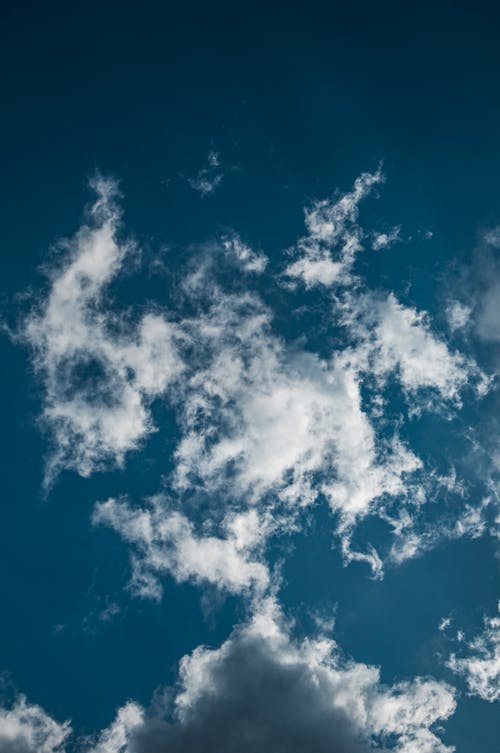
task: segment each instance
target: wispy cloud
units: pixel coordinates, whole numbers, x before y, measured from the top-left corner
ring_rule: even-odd
[[[270,578],[267,567],[261,560],[262,543],[266,537],[266,520],[254,509],[238,513],[226,513],[220,525],[221,535],[211,535],[206,532],[196,533],[192,522],[183,514],[173,509],[165,498],[159,496],[149,500],[147,506],[140,508],[132,505],[125,499],[118,500],[110,499],[96,506],[93,516],[93,524],[111,526],[134,548],[132,581],[131,586],[135,593],[143,597],[157,599],[161,598],[162,589],[160,579],[162,575],[170,574],[179,582],[191,580],[197,583],[210,583],[231,593],[261,592],[267,588]]]
[[[486,701],[492,702],[500,700],[500,616],[484,617],[484,630],[470,640],[464,640],[459,654],[453,653],[447,663],[448,667],[465,679],[470,694],[478,696]]]
[[[224,176],[224,172],[221,165],[219,154],[217,151],[211,150],[208,154],[206,166],[200,169],[196,176],[188,179],[189,185],[203,197],[211,195],[220,185]]]
[[[379,168],[375,173],[364,173],[356,179],[352,191],[347,193],[336,199],[325,199],[314,202],[311,207],[305,209],[305,222],[308,234],[298,240],[294,254],[298,258],[287,266],[284,274],[290,278],[300,280],[309,288],[319,285],[330,286],[336,283],[346,284],[350,279],[351,270],[357,254],[363,249],[362,243],[365,235],[358,221],[360,203],[371,191],[374,186],[383,182],[384,178]]]

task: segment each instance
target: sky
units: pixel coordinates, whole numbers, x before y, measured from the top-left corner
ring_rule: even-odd
[[[2,231],[0,317],[3,488],[0,509],[0,753],[370,753],[497,753],[500,730],[499,446],[500,174],[499,14],[492,3],[438,1],[431,4],[293,2],[268,4],[26,3],[3,11],[2,36]]]

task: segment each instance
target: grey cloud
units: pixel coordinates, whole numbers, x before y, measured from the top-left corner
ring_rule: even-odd
[[[222,753],[318,753],[366,753],[373,748],[363,739],[345,712],[332,706],[329,691],[301,664],[287,664],[278,662],[266,642],[258,636],[233,643],[223,663],[216,667],[211,677],[211,686],[205,687],[181,722],[173,724],[150,718],[133,735],[129,753],[192,753],[206,751]]]

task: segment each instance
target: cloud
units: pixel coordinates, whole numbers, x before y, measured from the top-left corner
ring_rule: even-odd
[[[377,515],[391,525],[395,541],[387,556],[394,564],[421,553],[438,539],[417,528],[411,506],[421,508],[435,478],[400,435],[401,414],[389,425],[383,415],[388,393],[399,384],[411,417],[444,404],[457,408],[468,385],[484,392],[486,382],[474,363],[450,349],[433,331],[429,315],[402,304],[393,294],[369,292],[358,284],[329,299],[336,343],[320,357],[300,343],[287,342],[275,332],[272,308],[248,288],[251,277],[238,282],[237,293],[227,291],[223,263],[262,275],[266,268],[266,256],[249,248],[234,232],[203,248],[185,273],[177,293],[176,323],[156,309],[136,318],[104,303],[110,285],[137,250],[123,239],[116,184],[98,177],[93,184],[97,196],[85,223],[71,240],[64,242],[62,263],[51,273],[49,291],[24,321],[23,336],[33,349],[34,363],[45,384],[44,424],[51,430],[55,445],[47,467],[47,484],[65,467],[86,476],[103,468],[123,465],[126,453],[137,448],[154,429],[149,406],[155,398],[168,399],[176,411],[179,433],[172,474],[167,478],[167,492],[137,507],[123,497],[97,506],[94,520],[112,527],[131,544],[134,592],[160,598],[160,576],[169,574],[179,581],[209,582],[232,593],[263,592],[270,582],[264,556],[269,537],[299,529],[304,508],[325,497],[335,517],[331,527],[339,539],[345,561],[365,561],[377,577],[383,574],[383,556],[368,544],[364,552],[352,549],[351,538],[356,525],[369,515]],[[358,226],[359,203],[383,178],[380,171],[360,175],[351,192],[333,201],[316,202],[305,214],[309,234],[296,245],[304,259],[341,249],[342,280],[350,276],[354,250],[368,234]],[[206,513],[204,527],[185,500],[189,496],[202,500]],[[234,525],[243,519],[255,538],[241,539]],[[458,522],[450,535],[471,535],[473,526]],[[397,502],[398,515],[390,509]]]
[[[400,239],[401,226],[394,226],[389,232],[375,233],[373,236],[372,242],[372,246],[373,250],[379,250],[387,248]]]
[[[48,294],[32,311],[23,324],[22,336],[32,349],[35,369],[41,376],[44,387],[43,423],[52,433],[55,444],[47,466],[46,481],[49,485],[61,469],[74,469],[83,477],[108,465],[122,465],[126,453],[138,447],[142,439],[154,429],[149,409],[152,400],[163,394],[182,368],[175,343],[177,328],[161,314],[151,311],[136,321],[112,311],[106,305],[106,294],[109,284],[116,278],[128,257],[136,252],[132,243],[119,241],[120,215],[116,202],[117,188],[115,182],[98,177],[90,183],[97,197],[89,212],[88,218],[73,238],[62,243],[63,259],[51,273]]]
[[[392,292],[386,295],[368,293],[348,298],[343,321],[357,342],[354,347],[346,349],[346,357],[352,360],[360,371],[382,379],[394,374],[407,395],[413,401],[417,392],[428,389],[432,390],[445,400],[459,402],[459,391],[470,381],[476,379],[479,391],[484,389],[484,377],[474,364],[459,353],[452,353],[444,341],[435,336],[431,329],[430,320],[427,314],[401,304]]]
[[[149,709],[130,700],[120,708],[111,724],[92,738],[79,738],[73,742],[82,753],[192,753],[216,750],[222,753],[266,753],[315,751],[321,753],[368,753],[373,750],[389,750],[400,753],[452,753],[453,749],[444,745],[434,732],[437,722],[446,720],[455,710],[454,691],[444,683],[428,678],[401,681],[391,686],[381,684],[379,668],[354,661],[344,656],[335,642],[320,635],[298,641],[291,636],[292,625],[286,622],[276,600],[269,598],[256,602],[252,618],[235,629],[219,648],[198,647],[180,660],[178,680],[175,686],[156,693]],[[64,753],[64,745],[72,731],[68,723],[58,724],[39,707],[29,704],[22,695],[10,710],[0,709],[0,750],[4,753]]]
[[[208,582],[231,593],[265,590],[269,583],[269,574],[266,565],[261,562],[259,557],[269,524],[254,509],[241,513],[226,513],[220,527],[222,531],[220,536],[195,533],[193,525],[185,515],[172,509],[164,497],[158,496],[149,500],[146,508],[133,507],[126,499],[117,500],[111,499],[96,505],[93,516],[94,524],[111,526],[134,548],[132,584],[133,591],[140,596],[157,599],[161,598],[161,584],[158,577],[169,572],[178,583],[190,580],[199,583]]]
[[[446,308],[446,315],[449,327],[453,332],[464,329],[467,325],[470,319],[472,311],[472,308],[458,301],[451,301]]]
[[[385,392],[399,382],[413,415],[444,401],[459,406],[461,390],[479,378],[476,367],[434,335],[427,315],[399,303],[395,297],[363,293],[347,296],[340,312],[347,342],[325,358],[287,344],[272,331],[272,312],[254,293],[231,295],[212,285],[208,305],[196,318],[181,322],[185,342],[194,343],[184,377],[175,387],[180,438],[175,454],[175,471],[169,482],[175,505],[166,502],[162,494],[138,508],[126,499],[111,500],[96,508],[94,520],[110,526],[132,545],[132,590],[141,595],[161,598],[160,576],[168,574],[180,581],[208,582],[232,593],[263,592],[270,582],[263,556],[270,536],[299,529],[303,510],[323,495],[337,519],[332,528],[339,538],[345,561],[365,561],[377,578],[384,572],[381,556],[369,545],[365,551],[354,551],[350,541],[356,525],[368,515],[377,515],[390,524],[395,541],[386,556],[394,565],[421,554],[447,537],[475,536],[484,530],[483,510],[464,509],[452,523],[421,528],[414,517],[425,501],[428,489],[433,494],[450,483],[426,470],[417,455],[399,438],[397,420],[390,432],[377,430],[377,410],[370,412],[365,396],[370,393],[374,407],[383,405]],[[183,496],[196,494],[205,501],[203,529],[183,509]],[[252,535],[243,542],[234,533],[233,523],[243,519]],[[189,285],[189,292],[207,289],[201,285]],[[397,503],[397,514],[390,510]]]
[[[470,695],[476,695],[486,701],[492,702],[500,700],[500,617],[484,617],[484,631],[467,642],[461,650],[461,655],[452,654],[446,665],[466,681]]]
[[[250,622],[237,628],[219,649],[199,647],[181,660],[178,685],[174,694],[168,693],[148,711],[130,703],[124,707],[127,719],[122,721],[123,709],[101,738],[93,753],[176,753],[215,750],[225,753],[253,753],[257,750],[266,753],[315,751],[329,753],[365,753],[386,748],[403,753],[451,753],[452,748],[443,745],[433,730],[436,723],[449,717],[455,710],[454,692],[449,686],[431,679],[419,678],[386,686],[381,683],[378,668],[344,658],[334,641],[320,637],[299,642],[293,640],[276,603],[272,599],[262,602]],[[119,741],[128,741],[120,748],[105,743],[114,734]]]
[[[305,210],[305,222],[308,233],[297,242],[295,254],[298,258],[286,267],[285,275],[293,279],[300,279],[309,288],[319,285],[330,286],[337,283],[344,284],[351,279],[351,270],[358,252],[362,250],[362,244],[365,234],[357,222],[359,213],[359,202],[368,195],[374,186],[383,182],[384,178],[379,168],[375,173],[363,173],[355,181],[352,191],[346,193],[338,199],[325,199],[314,202],[311,207]]]
[[[28,703],[25,697],[21,695],[16,699],[15,703],[8,708],[0,707],[0,753],[64,753],[64,744],[71,732],[69,721],[60,724],[55,721],[39,706]]]
[[[244,243],[238,235],[233,233],[233,234],[222,239],[222,245],[228,255],[230,255],[239,265],[245,272],[262,273],[265,269],[268,262],[268,258],[263,253],[254,251],[251,247]]]
[[[188,179],[189,185],[200,194],[203,198],[212,194],[221,183],[224,175],[222,170],[218,152],[212,150],[208,152],[207,162],[207,166],[199,170],[196,176]]]

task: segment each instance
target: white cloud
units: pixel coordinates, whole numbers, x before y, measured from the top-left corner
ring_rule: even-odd
[[[250,623],[236,629],[219,649],[199,647],[181,660],[178,687],[171,706],[144,713],[143,724],[128,730],[120,721],[120,713],[110,729],[116,731],[119,726],[128,742],[119,753],[155,753],[168,750],[176,752],[207,750],[273,753],[278,749],[291,753],[313,749],[319,753],[368,753],[373,744],[390,744],[391,750],[403,753],[449,753],[454,749],[444,745],[433,730],[437,722],[447,719],[455,710],[454,692],[449,686],[432,679],[418,678],[388,686],[381,683],[378,668],[349,660],[342,655],[334,641],[322,637],[297,642],[292,639],[278,607],[271,598],[261,603]],[[101,753],[115,753],[116,747],[96,749]],[[135,707],[134,717],[139,718],[140,711]]]
[[[47,483],[63,468],[72,468],[84,477],[108,463],[122,465],[126,452],[138,447],[141,440],[154,429],[148,407],[153,398],[163,394],[182,368],[175,345],[176,327],[157,312],[149,312],[135,323],[109,310],[105,298],[109,283],[118,275],[128,255],[136,251],[131,243],[119,243],[120,214],[115,201],[117,189],[113,182],[98,178],[91,183],[97,195],[87,221],[72,239],[63,243],[64,258],[52,273],[47,297],[33,310],[24,323],[23,336],[33,350],[35,367],[42,376],[45,389],[43,421],[53,434],[55,446],[47,467]]]
[[[445,400],[458,401],[460,390],[474,377],[482,378],[476,366],[459,353],[451,353],[444,341],[436,337],[432,332],[428,315],[413,308],[402,305],[391,292],[388,296],[379,296],[369,293],[359,296],[351,296],[346,306],[344,322],[357,342],[354,347],[346,350],[344,357],[357,364],[357,368],[376,377],[383,378],[393,374],[413,401],[417,391],[428,389],[434,390]]]
[[[90,749],[86,746],[87,753],[132,753],[129,743],[133,735],[141,729],[145,721],[145,714],[143,708],[134,702],[129,702],[120,708],[113,723],[107,728],[101,732],[95,745]]]
[[[452,670],[465,679],[470,695],[476,695],[486,701],[492,702],[500,700],[500,617],[485,617],[483,632],[464,644],[461,654],[468,654],[459,656],[453,653],[447,663]]]
[[[342,352],[333,354],[330,360],[321,359],[311,353],[287,348],[282,341],[272,334],[270,312],[253,296],[236,297],[222,296],[206,317],[196,323],[197,340],[206,337],[208,361],[196,371],[183,396],[184,414],[180,422],[184,436],[177,449],[176,483],[180,490],[201,486],[212,491],[226,488],[232,497],[253,504],[269,505],[268,494],[282,502],[292,517],[317,498],[320,491],[326,495],[334,511],[339,513],[344,531],[371,510],[374,501],[384,495],[404,495],[406,478],[421,467],[420,461],[394,434],[388,438],[378,437],[362,405],[360,372],[352,351],[347,359]]]
[[[269,259],[261,252],[254,251],[251,247],[244,243],[237,234],[222,238],[222,245],[228,255],[237,261],[237,262],[245,272],[262,273],[265,269]]]
[[[387,248],[400,239],[401,226],[394,226],[389,232],[376,233],[373,235],[372,244],[372,248],[375,250],[379,250]]]
[[[14,704],[8,708],[0,708],[0,752],[5,753],[64,753],[64,745],[71,731],[69,721],[60,724],[53,720],[40,706],[28,703],[25,697],[21,695],[16,700]]]
[[[398,437],[397,421],[389,432],[378,433],[361,394],[368,385],[382,406],[386,387],[398,379],[414,413],[434,405],[427,392],[431,389],[436,399],[458,405],[462,388],[476,376],[475,367],[459,354],[454,354],[432,332],[428,316],[400,304],[392,294],[385,297],[364,293],[348,295],[340,312],[350,345],[333,351],[329,360],[287,345],[272,332],[272,313],[254,294],[227,295],[213,285],[208,310],[181,324],[185,341],[195,344],[184,379],[175,387],[181,437],[176,451],[173,483],[176,496],[197,493],[219,498],[218,506],[209,508],[206,530],[197,533],[192,521],[161,502],[139,511],[123,500],[108,503],[106,522],[135,546],[133,585],[140,594],[160,597],[159,574],[168,573],[179,580],[209,581],[233,592],[265,588],[268,576],[260,558],[270,535],[296,528],[302,509],[324,494],[337,518],[337,529],[345,561],[366,561],[375,576],[382,576],[384,562],[372,546],[363,552],[352,551],[350,540],[355,525],[369,514],[379,515],[391,524],[396,538],[388,557],[395,564],[420,554],[438,541],[434,528],[419,532],[405,504],[420,507],[426,500],[425,483],[443,486],[443,480],[428,474],[422,482],[423,463]],[[259,533],[258,544],[241,547],[228,528],[223,506],[243,517],[252,511]],[[470,508],[445,529],[449,536],[476,535],[483,525],[481,511]],[[388,509],[398,499],[399,516],[390,515]],[[147,518],[147,533],[136,526]],[[190,285],[190,293],[204,287]]]
[[[220,525],[221,535],[210,535],[205,531],[200,534],[195,533],[193,525],[184,515],[174,510],[165,498],[158,496],[149,500],[146,508],[135,508],[125,499],[118,500],[110,499],[95,506],[93,517],[94,524],[107,525],[115,530],[134,548],[132,586],[133,590],[141,596],[160,599],[161,595],[159,576],[169,573],[179,582],[191,580],[199,583],[205,581],[219,588],[235,593],[250,591],[260,592],[269,585],[269,575],[266,565],[262,564],[259,557],[269,524],[254,509],[241,513],[227,513]]]
[[[188,179],[189,185],[200,194],[203,198],[212,194],[221,183],[224,175],[221,167],[220,158],[218,152],[212,150],[208,152],[207,162],[207,166],[199,170],[195,177]]]
[[[458,301],[451,301],[446,308],[446,315],[449,327],[454,332],[465,328],[470,320],[472,308]]]
[[[491,498],[485,498],[475,505],[467,503],[463,505],[457,505],[455,497],[455,508],[453,517],[442,515],[438,525],[434,523],[418,526],[416,521],[404,510],[397,518],[393,519],[389,516],[385,518],[393,527],[395,538],[388,555],[388,559],[396,564],[421,556],[442,542],[464,538],[476,539],[484,535],[488,529],[487,511],[491,502]]]
[[[314,202],[311,208],[305,210],[305,223],[309,233],[298,241],[296,251],[298,258],[286,267],[285,275],[291,278],[301,279],[308,288],[318,285],[330,286],[335,283],[346,284],[351,278],[351,270],[357,253],[363,249],[362,243],[365,234],[358,224],[359,202],[371,192],[373,186],[381,183],[385,179],[379,169],[376,173],[364,173],[356,179],[352,191],[345,194],[336,200],[326,199]]]

